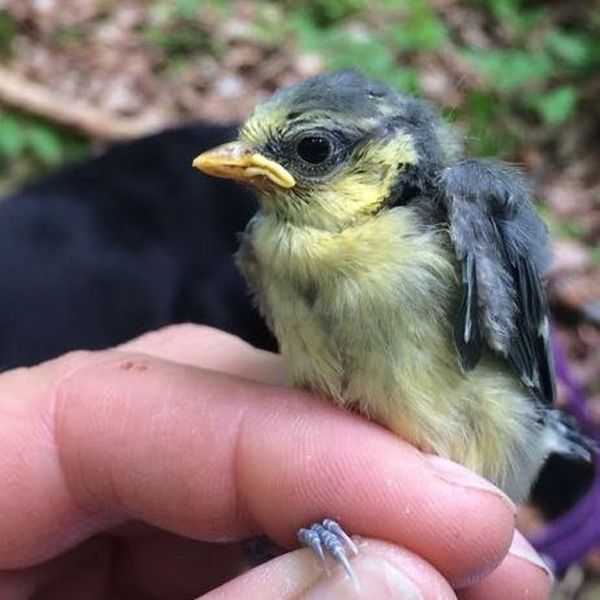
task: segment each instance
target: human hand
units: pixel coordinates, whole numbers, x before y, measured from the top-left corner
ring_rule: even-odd
[[[332,598],[547,599],[551,582],[539,558],[520,536],[514,537],[514,515],[509,501],[490,484],[454,463],[425,456],[382,428],[302,391],[282,388],[280,359],[219,331],[191,325],[166,328],[109,351],[73,353],[33,368],[10,371],[0,375],[0,599],[12,600],[167,598],[245,599]],[[360,594],[338,569],[327,579],[309,550],[294,550],[250,571],[238,540],[264,533],[283,547],[295,546],[295,530],[324,516],[336,517],[349,532],[371,537],[359,543],[360,554],[351,561],[361,586]]]

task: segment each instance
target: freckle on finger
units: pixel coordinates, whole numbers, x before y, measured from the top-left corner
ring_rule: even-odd
[[[282,360],[279,355],[256,348],[240,338],[220,330],[201,325],[186,323],[166,327],[145,334],[118,347],[120,351],[135,352],[142,352],[158,358],[221,372],[268,384],[279,385],[286,385],[288,381]]]

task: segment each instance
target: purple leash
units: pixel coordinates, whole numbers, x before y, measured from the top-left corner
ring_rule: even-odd
[[[556,574],[563,574],[569,566],[583,559],[588,552],[600,544],[600,468],[600,457],[596,449],[594,460],[596,468],[592,486],[582,499],[569,511],[553,521],[530,540],[540,553],[550,558]],[[573,378],[570,372],[566,358],[557,339],[554,335],[552,339],[555,359],[557,378],[563,383],[568,392],[568,410],[576,419],[582,430],[600,445],[600,434],[594,426],[589,416],[584,392],[581,387]]]

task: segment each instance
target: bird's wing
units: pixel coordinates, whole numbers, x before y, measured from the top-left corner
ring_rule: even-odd
[[[518,170],[504,165],[485,161],[470,160],[456,163],[446,168],[441,174],[438,182],[440,198],[446,209],[451,239],[462,270],[462,295],[454,330],[455,343],[463,370],[472,370],[478,362],[484,344],[508,360],[516,370],[525,386],[544,404],[554,403],[555,393],[553,358],[549,342],[548,307],[540,275],[548,265],[548,231],[530,203],[528,186]]]

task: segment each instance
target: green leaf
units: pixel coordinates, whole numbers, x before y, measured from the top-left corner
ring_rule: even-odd
[[[3,10],[0,10],[0,58],[6,59],[10,58],[12,51],[12,44],[17,32],[17,26],[13,18],[8,13]]]
[[[198,10],[199,10],[202,3],[197,0],[176,0],[174,7],[175,13],[180,17],[186,19],[190,19],[196,16]]]
[[[555,73],[556,65],[547,55],[541,52],[530,52],[523,50],[509,50],[505,51],[495,50],[483,51],[469,48],[464,54],[467,59],[478,67],[492,86],[501,91],[514,91],[520,88],[530,87],[546,79]]]
[[[403,29],[402,34],[397,40],[401,48],[418,51],[432,51],[438,49],[446,43],[448,38],[448,30],[446,25],[440,20],[432,9],[428,1],[424,0],[410,0],[410,17],[407,24]]]
[[[61,139],[59,135],[55,130],[48,126],[40,123],[36,123],[29,126],[27,134],[30,149],[38,160],[47,165],[51,166],[60,163],[64,157],[63,147]]]
[[[531,5],[534,3],[525,3],[520,0],[480,0],[472,2],[475,6],[483,4],[492,15],[498,23],[505,27],[507,26],[521,38],[526,40],[531,31],[546,20],[547,7]]]
[[[577,100],[577,94],[576,89],[572,86],[561,86],[536,98],[535,107],[548,125],[558,125],[566,121],[573,115]]]
[[[359,12],[368,6],[367,0],[307,0],[299,1],[286,0],[286,4],[291,8],[299,9],[307,15],[318,27],[325,28],[330,27],[339,23],[348,17]]]
[[[14,159],[21,155],[24,149],[26,142],[25,132],[22,124],[16,117],[3,111],[0,115],[0,153],[5,157],[9,159]]]
[[[583,65],[587,62],[589,54],[586,40],[582,35],[568,34],[557,30],[551,32],[547,38],[548,49],[569,64],[573,66],[578,66]]]
[[[402,50],[407,51],[433,51],[439,48],[445,44],[448,38],[448,34],[446,26],[438,20],[432,19],[417,23],[396,25],[393,30],[393,36],[397,47]]]

